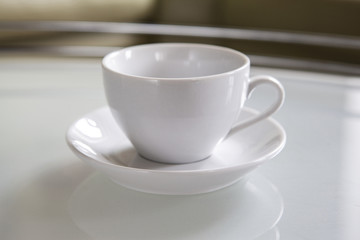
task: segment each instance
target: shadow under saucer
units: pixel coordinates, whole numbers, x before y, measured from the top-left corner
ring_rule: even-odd
[[[218,191],[204,194],[195,195],[179,196],[148,194],[131,190],[116,184],[101,174],[93,174],[81,183],[69,199],[68,207],[72,220],[80,229],[94,239],[221,239],[269,239],[278,239],[279,235],[276,225],[282,216],[284,206],[282,196],[270,181],[258,174],[252,174],[247,182],[240,182]]]

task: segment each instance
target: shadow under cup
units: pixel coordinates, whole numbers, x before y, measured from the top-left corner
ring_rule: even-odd
[[[103,72],[105,92],[113,116],[141,156],[154,161],[177,164],[198,161],[209,157],[214,149],[226,136],[234,124],[248,96],[249,72],[250,61],[244,54],[237,51],[222,47],[200,44],[172,43],[164,43],[135,46],[112,52],[103,58]]]

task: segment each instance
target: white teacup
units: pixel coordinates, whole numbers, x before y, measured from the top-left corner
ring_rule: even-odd
[[[197,161],[208,158],[214,149],[231,131],[238,130],[257,122],[269,116],[281,107],[284,99],[284,91],[282,85],[272,77],[266,76],[258,76],[249,78],[250,62],[247,56],[237,51],[223,47],[201,44],[173,43],[161,43],[129,47],[111,53],[104,57],[102,64],[105,90],[108,102],[113,116],[141,156],[154,161],[177,164]],[[266,110],[253,118],[240,123],[236,120],[252,90],[260,84],[271,84],[277,91],[277,98],[274,104]]]

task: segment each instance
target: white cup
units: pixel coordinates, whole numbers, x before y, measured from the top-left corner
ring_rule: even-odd
[[[105,92],[113,117],[132,143],[139,154],[147,159],[160,162],[178,164],[188,163],[205,159],[211,155],[214,149],[230,132],[249,126],[269,116],[281,107],[285,95],[282,85],[274,78],[266,76],[249,77],[250,62],[247,56],[237,51],[223,47],[201,44],[175,43],[161,43],[135,46],[122,49],[111,53],[105,56],[102,62]],[[277,90],[277,99],[268,109],[253,118],[240,123],[236,120],[252,90],[260,84],[269,84]]]

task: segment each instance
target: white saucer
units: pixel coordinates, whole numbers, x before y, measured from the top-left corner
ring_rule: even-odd
[[[212,156],[205,160],[188,164],[175,165],[159,163],[147,160],[139,156],[129,141],[113,119],[108,107],[104,107],[88,114],[75,122],[68,130],[67,139],[68,144],[76,155],[94,168],[104,173],[115,182],[130,189],[151,193],[175,195],[204,193],[214,191],[230,185],[245,177],[248,173],[267,160],[271,159],[281,151],[286,141],[286,133],[279,123],[272,119],[267,119],[255,124],[232,135],[217,146]],[[257,113],[252,110],[244,109],[238,119],[244,119]]]

